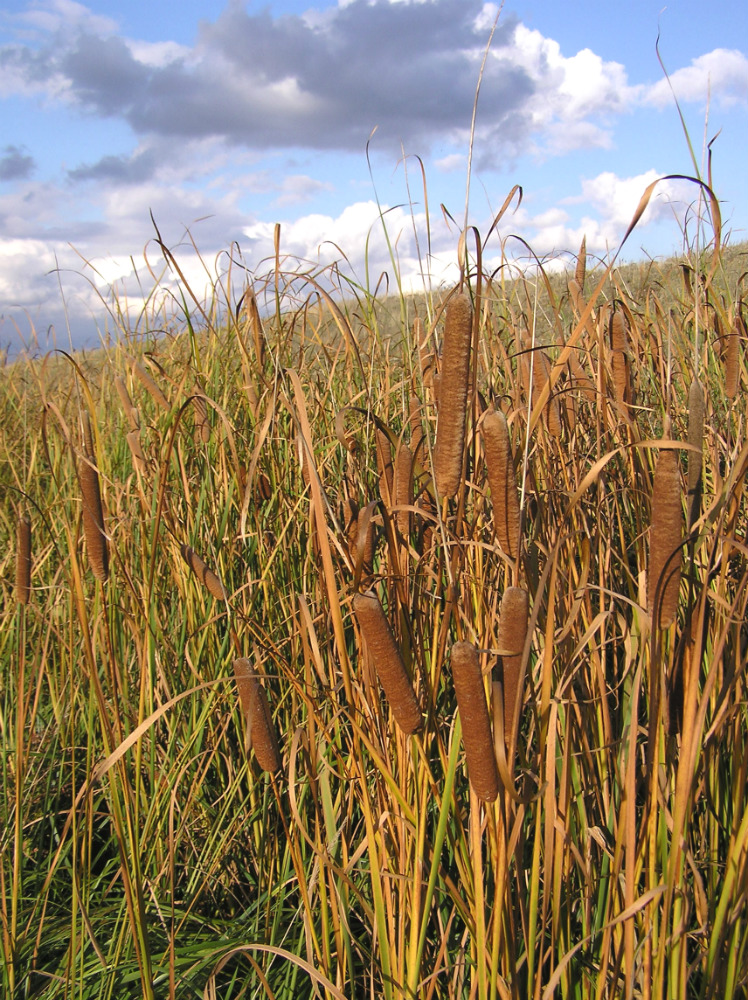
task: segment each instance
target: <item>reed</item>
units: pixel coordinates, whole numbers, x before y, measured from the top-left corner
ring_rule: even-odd
[[[465,440],[472,329],[472,307],[469,295],[463,291],[450,299],[446,311],[441,373],[438,392],[439,406],[434,457],[434,476],[437,492],[440,497],[447,498],[455,496],[460,487]]]
[[[378,597],[370,592],[365,594],[356,594],[353,599],[353,609],[368,652],[398,726],[407,735],[412,735],[422,727],[421,711],[398,646]]]
[[[453,680],[462,727],[462,737],[465,750],[469,780],[477,797],[486,802],[495,801],[499,790],[499,778],[490,721],[478,652],[471,643],[462,641],[454,644],[451,649],[451,663]]]
[[[246,658],[238,658],[233,661],[233,665],[245,728],[246,747],[253,750],[259,766],[266,772],[274,773],[281,769],[282,763],[279,745],[266,692],[250,659]]]
[[[661,451],[656,464],[652,488],[647,587],[648,611],[652,617],[653,627],[668,628],[674,621],[676,616],[681,576],[681,549],[683,533],[682,495],[680,474],[676,452],[671,449]]]
[[[182,544],[180,549],[183,559],[193,573],[207,589],[215,599],[222,601],[228,601],[228,596],[220,578],[188,544]]]

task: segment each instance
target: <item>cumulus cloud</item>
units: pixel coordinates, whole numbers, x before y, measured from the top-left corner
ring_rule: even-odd
[[[4,148],[0,157],[0,181],[11,181],[28,179],[34,170],[34,159],[17,146],[9,145]]]
[[[693,59],[690,66],[681,68],[670,74],[670,84],[663,79],[644,91],[643,102],[659,107],[671,106],[673,90],[679,101],[707,103],[709,99],[715,99],[720,106],[727,107],[738,104],[748,104],[748,58],[739,50],[721,48]]]

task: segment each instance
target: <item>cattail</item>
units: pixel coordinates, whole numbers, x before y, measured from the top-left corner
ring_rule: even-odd
[[[221,580],[218,576],[189,545],[182,544],[180,548],[183,559],[196,577],[198,577],[214,598],[223,601],[227,601],[227,594]]]
[[[358,517],[359,511],[358,504],[351,498],[345,496],[342,506],[342,515],[343,529],[346,537],[348,552],[351,558],[355,563],[358,539]]]
[[[472,308],[469,296],[462,292],[449,301],[446,312],[442,364],[438,395],[439,409],[434,456],[434,475],[437,491],[440,497],[453,497],[459,489],[461,476],[465,436],[472,328]]]
[[[361,582],[367,585],[373,580],[373,564],[375,544],[375,525],[371,515],[366,509],[358,511],[356,533],[356,563],[360,555],[362,568],[361,573]]]
[[[705,416],[705,391],[703,385],[698,379],[694,378],[689,388],[688,409],[688,443],[697,449],[697,452],[689,451],[688,458],[689,527],[697,519],[700,500],[702,471],[704,422]]]
[[[353,607],[356,618],[371,659],[399,727],[407,735],[415,733],[422,725],[421,711],[395,639],[378,598],[372,593],[354,595]]]
[[[279,770],[282,764],[278,742],[266,693],[249,658],[240,658],[232,661],[244,720],[247,743],[254,751],[259,766],[265,771],[273,773]]]
[[[452,672],[459,713],[462,725],[462,734],[470,783],[477,797],[486,802],[496,800],[499,788],[498,771],[478,652],[470,642],[457,642],[452,646],[451,655]]]
[[[413,482],[413,454],[410,448],[402,441],[397,450],[394,468],[394,498],[396,506],[412,506],[414,497]],[[396,521],[398,529],[403,538],[408,539],[410,535],[412,517],[410,511],[404,510],[399,510],[396,515]]]
[[[198,387],[197,394],[193,396],[192,401],[195,416],[194,439],[196,445],[206,444],[210,441],[211,429],[206,398]]]
[[[132,455],[134,468],[137,472],[144,473],[146,469],[146,458],[142,446],[139,430],[135,429],[126,434],[126,439]]]
[[[494,529],[499,546],[511,559],[517,559],[520,517],[519,503],[508,427],[504,414],[499,411],[489,410],[483,420],[482,429],[488,476],[492,496]]]
[[[31,521],[27,514],[18,516],[17,526],[16,574],[15,583],[16,600],[20,603],[26,605],[30,602],[31,584]]]
[[[583,289],[586,275],[586,234],[582,239],[577,259],[574,277],[581,291]]]
[[[725,393],[728,399],[735,399],[738,392],[740,377],[740,320],[736,318],[732,331],[726,338],[725,365]]]
[[[88,413],[83,411],[83,436],[85,453],[78,459],[78,475],[82,496],[83,527],[90,566],[94,576],[104,583],[108,577],[108,548],[104,525],[104,518],[99,477],[95,464],[92,433]]]
[[[681,567],[681,548],[683,527],[680,474],[675,450],[662,450],[658,458],[653,479],[648,576],[648,608],[655,627],[668,628],[675,619],[680,585]],[[656,607],[656,597],[660,601]]]
[[[626,326],[622,313],[617,310],[612,313],[609,327],[611,351],[611,363],[614,388],[616,400],[625,417],[630,417],[629,407],[633,400],[630,365],[628,335]]]
[[[140,382],[158,406],[166,411],[170,411],[170,403],[162,390],[142,365],[137,361],[132,361],[132,370],[134,375]]]
[[[504,719],[504,738],[506,749],[510,748],[518,723],[518,692],[522,666],[523,652],[527,635],[529,608],[529,599],[527,591],[518,587],[510,587],[505,590],[500,607],[497,635],[497,640],[501,655]]]
[[[127,387],[123,378],[118,375],[114,381],[115,388],[122,404],[131,431],[137,431],[140,425],[138,412],[131,400]]]
[[[266,352],[266,341],[255,294],[251,292],[247,301],[247,312],[249,320],[251,334],[255,350],[258,366],[261,371],[264,367]]]
[[[394,471],[392,457],[392,447],[388,434],[377,426],[375,431],[376,445],[376,459],[380,485],[380,495],[388,511],[394,501]]]

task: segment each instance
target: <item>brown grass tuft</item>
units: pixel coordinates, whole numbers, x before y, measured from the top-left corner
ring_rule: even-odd
[[[504,739],[507,750],[511,745],[517,728],[519,715],[518,694],[522,665],[522,656],[527,634],[529,610],[529,597],[527,591],[518,587],[511,587],[506,589],[501,602],[497,635],[499,649],[505,651],[501,655],[504,719]]]
[[[508,427],[504,414],[499,411],[489,410],[483,419],[482,430],[487,468],[493,503],[493,516],[494,528],[499,546],[511,559],[516,559],[518,551],[520,517],[519,502]]]
[[[266,693],[249,658],[240,658],[233,661],[233,667],[236,679],[238,692],[244,718],[247,743],[254,751],[259,766],[264,770],[271,773],[278,771],[282,764],[278,742]]]
[[[411,735],[421,728],[422,718],[420,709],[397,644],[378,597],[372,593],[354,595],[353,610],[373,664],[398,725],[405,734]]]
[[[472,328],[472,305],[467,293],[460,293],[451,299],[447,305],[441,371],[438,393],[439,407],[434,455],[434,476],[439,497],[454,497],[460,486],[465,436]]]
[[[452,646],[451,657],[453,679],[462,727],[462,734],[470,783],[476,795],[483,801],[495,801],[499,788],[498,772],[491,728],[478,652],[470,642],[457,642]]]
[[[652,493],[652,508],[649,547],[648,585],[647,600],[654,627],[668,628],[676,618],[681,574],[681,547],[683,532],[683,520],[681,496],[681,482],[677,456],[674,450],[661,450],[655,469]]]
[[[15,583],[15,591],[17,602],[26,605],[30,602],[31,586],[31,521],[27,514],[23,514],[18,517],[17,526],[16,572]]]
[[[184,560],[194,575],[198,577],[214,598],[223,601],[227,601],[227,594],[220,578],[214,571],[210,569],[200,556],[188,545],[182,543],[180,550]]]

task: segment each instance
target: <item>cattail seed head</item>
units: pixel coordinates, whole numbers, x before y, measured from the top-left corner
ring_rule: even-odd
[[[574,278],[580,290],[583,290],[586,274],[586,235],[583,236],[579,251],[576,264]]]
[[[633,394],[631,382],[631,369],[629,353],[629,339],[625,321],[622,313],[616,309],[611,315],[609,328],[611,351],[611,364],[614,389],[616,400],[624,415],[628,418],[630,414],[629,407],[633,400]]]
[[[529,599],[527,591],[518,587],[506,588],[501,602],[497,634],[497,641],[501,655],[501,659],[504,712],[504,737],[505,745],[509,750],[518,724],[518,694],[521,675],[523,654],[527,634],[529,610]]]
[[[476,795],[483,801],[492,801],[496,799],[499,789],[498,771],[478,652],[470,642],[457,642],[452,646],[451,659],[453,679],[462,727],[462,734],[470,783]]]
[[[242,712],[244,718],[247,743],[254,751],[259,766],[264,770],[271,773],[278,771],[282,764],[278,742],[266,693],[249,658],[240,658],[233,661],[233,665]]]
[[[422,725],[421,712],[397,644],[378,597],[371,593],[354,595],[353,608],[359,627],[378,677],[399,727],[407,736],[415,733]]]
[[[119,397],[131,430],[136,432],[139,428],[139,417],[138,412],[131,399],[125,382],[122,377],[117,376],[114,381],[115,388]]]
[[[380,495],[388,511],[394,502],[394,470],[392,456],[392,446],[388,434],[378,426],[375,433],[376,443],[376,459],[380,485]]]
[[[189,545],[182,544],[180,550],[184,560],[192,572],[203,584],[216,600],[227,601],[227,594],[220,578]]]
[[[88,412],[83,411],[83,431],[84,453],[78,460],[78,477],[82,495],[83,528],[90,566],[94,576],[103,583],[108,579],[108,547],[105,532],[103,507],[100,486],[100,482],[93,451],[93,439]]]
[[[552,364],[547,352],[537,347],[529,349],[532,340],[528,337],[526,341],[526,350],[522,357],[522,372],[525,391],[529,396],[530,380],[530,370],[532,366],[532,403],[533,409],[550,379],[552,368]],[[552,391],[547,401],[544,412],[547,430],[554,437],[561,436],[561,415],[557,397]]]
[[[19,603],[26,605],[30,602],[31,586],[31,521],[27,514],[23,514],[18,517],[17,524],[17,539],[15,588],[16,598]]]
[[[145,472],[147,464],[145,454],[143,450],[139,430],[132,430],[126,435],[126,439],[131,452],[134,467],[136,471],[141,473]]]
[[[469,297],[465,292],[455,296],[447,305],[441,371],[438,393],[438,403],[439,407],[434,455],[434,478],[439,497],[452,497],[459,491],[465,438],[472,330],[472,305]]]
[[[653,627],[668,628],[676,618],[681,573],[681,548],[683,533],[683,520],[681,496],[681,483],[676,452],[669,449],[661,451],[655,469],[652,494],[652,511],[649,543],[648,590],[647,599],[649,612],[652,616]]]
[[[148,372],[139,362],[134,360],[132,363],[132,368],[133,374],[153,399],[157,406],[166,411],[170,411],[170,404],[165,394]]]
[[[192,403],[194,411],[194,440],[196,445],[206,444],[210,441],[211,429],[206,398],[198,387],[196,396],[193,396]]]
[[[412,506],[414,498],[413,477],[413,454],[409,446],[402,441],[398,448],[394,468],[394,497],[396,506]],[[410,536],[412,516],[408,510],[399,510],[396,515],[396,521],[399,532],[406,540]]]
[[[488,476],[492,496],[494,529],[499,546],[511,559],[516,559],[518,550],[520,515],[519,504],[508,426],[504,414],[499,411],[489,410],[483,420],[482,429]]]

